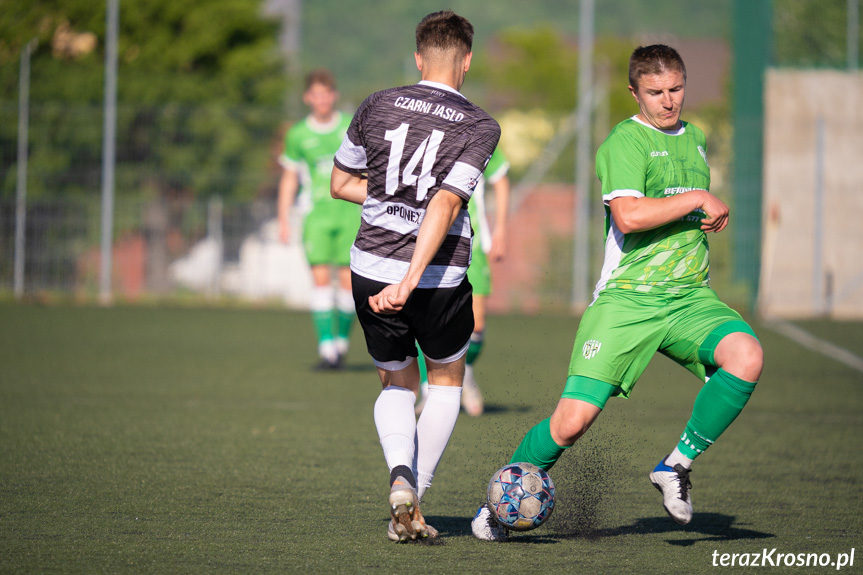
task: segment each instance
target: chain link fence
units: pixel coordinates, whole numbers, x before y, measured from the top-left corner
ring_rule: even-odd
[[[297,233],[287,245],[279,241],[275,201],[226,202],[216,199],[182,202],[133,200],[120,198],[115,203],[115,228],[113,245],[112,292],[115,300],[134,301],[157,298],[214,299],[282,302],[297,307],[304,307],[310,279]],[[23,285],[25,297],[61,296],[94,301],[99,293],[100,264],[100,202],[98,198],[32,200],[27,203]],[[15,200],[0,200],[0,284],[3,292],[11,293],[14,281]]]
[[[112,288],[115,299],[176,298],[270,300],[304,307],[310,279],[297,234],[288,245],[278,241],[275,200],[280,168],[276,162],[286,126],[284,109],[166,104],[157,106],[121,105],[117,111],[116,197],[114,202]],[[102,155],[102,106],[64,102],[33,102],[29,110],[28,169],[22,275],[24,296],[57,295],[96,301],[99,292]],[[493,267],[495,282],[490,307],[494,312],[564,310],[570,307],[573,266],[573,225],[572,145],[567,144],[555,153],[548,179],[513,183],[519,190],[512,215],[509,258]],[[863,317],[859,302],[863,288],[857,257],[842,258],[843,275],[833,271],[835,250],[824,244],[823,261],[807,256],[821,272],[794,272],[781,248],[791,245],[777,236],[778,222],[790,222],[788,215],[812,211],[812,194],[802,190],[798,206],[784,205],[783,220],[776,219],[775,204],[790,196],[780,191],[763,204],[763,222],[711,238],[711,283],[731,305],[748,309],[758,285],[759,266],[771,273],[761,273],[761,303],[778,300],[778,285],[787,301],[814,301],[807,313],[829,313],[841,304],[845,317]],[[790,0],[770,4],[772,62],[768,66],[833,68],[837,73],[859,78],[859,3],[837,0],[822,3]],[[742,169],[732,134],[736,108],[725,93],[710,112],[691,108],[687,117],[709,134],[714,190],[740,213],[756,211],[764,184],[760,170],[750,178],[755,189],[752,206],[739,201],[735,172]],[[0,101],[0,297],[14,292],[16,281],[16,186],[18,175],[18,105]],[[769,125],[759,116],[753,120],[767,128],[772,142],[812,141],[812,123],[790,122],[797,112],[790,110],[778,118],[767,113]],[[846,176],[835,204],[829,195],[821,238],[831,231],[829,214],[839,211],[853,219],[863,215],[856,193],[862,182]],[[849,112],[836,121],[854,129],[830,133],[827,149],[809,151],[791,167],[799,167],[835,149],[859,149],[853,141],[840,141],[844,133],[859,133],[859,114]],[[593,190],[590,220],[590,282],[595,281],[602,258],[602,215]],[[777,181],[775,174],[790,173],[770,146],[764,146],[767,185]],[[827,161],[827,175],[819,181],[805,174],[790,181],[790,186],[815,188],[821,180],[828,195],[835,170]],[[594,151],[607,132],[608,121],[600,108],[595,114]],[[750,18],[749,3],[739,1],[739,18]],[[828,93],[817,106],[831,108]],[[802,241],[815,244],[820,236],[807,235]],[[298,212],[292,230],[301,229]],[[787,268],[789,277],[776,275]],[[554,128],[562,131],[564,118]]]

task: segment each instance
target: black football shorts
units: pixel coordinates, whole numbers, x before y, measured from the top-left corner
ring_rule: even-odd
[[[372,311],[368,301],[369,297],[377,294],[389,284],[369,279],[352,272],[352,288],[358,319],[364,331],[368,352],[374,360],[381,363],[402,361],[409,357],[417,357],[417,342],[426,356],[433,360],[451,357],[466,346],[474,327],[472,304],[472,287],[466,277],[459,286],[453,288],[415,289],[401,311],[392,315],[379,314]]]

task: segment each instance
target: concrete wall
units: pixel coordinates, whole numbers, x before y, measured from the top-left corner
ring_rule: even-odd
[[[834,71],[771,71],[767,73],[765,95],[764,229],[759,310],[766,317],[802,317],[827,316],[839,319],[863,319],[863,74]],[[823,144],[819,167],[818,124],[823,125]]]

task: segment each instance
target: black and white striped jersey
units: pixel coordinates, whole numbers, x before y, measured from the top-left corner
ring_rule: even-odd
[[[365,173],[368,177],[368,196],[363,206],[361,226],[351,251],[351,269],[356,273],[370,279],[387,283],[399,283],[406,274],[414,250],[417,234],[430,199],[441,188],[464,199],[463,207],[442,245],[420,280],[419,288],[454,287],[460,284],[470,263],[472,234],[467,208],[468,201],[500,137],[500,125],[483,110],[446,85],[424,81],[415,85],[388,89],[369,96],[357,110],[335,159],[337,168],[349,173]]]

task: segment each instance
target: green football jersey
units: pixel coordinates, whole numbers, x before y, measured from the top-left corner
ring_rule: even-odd
[[[351,120],[349,116],[336,112],[335,116],[330,124],[322,127],[315,124],[309,116],[290,129],[286,135],[284,151],[279,163],[286,167],[294,167],[298,171],[303,188],[309,192],[312,208],[323,202],[335,202],[330,193],[330,182],[333,166],[333,159],[341,144]]]
[[[618,124],[598,150],[596,161],[597,176],[600,180],[606,215],[605,261],[594,295],[598,296],[604,290],[621,289],[660,295],[678,293],[682,289],[707,286],[709,267],[707,235],[699,228],[704,214],[699,209],[678,220],[650,230],[623,234],[615,225],[608,205],[612,199],[623,196],[661,198],[698,189],[709,190],[710,176],[704,133],[694,125],[683,122],[677,131],[661,131],[632,117]]]

